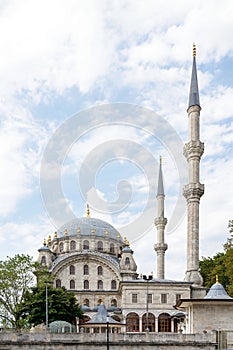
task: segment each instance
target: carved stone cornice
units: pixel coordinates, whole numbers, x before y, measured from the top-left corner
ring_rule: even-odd
[[[154,250],[159,253],[163,253],[163,255],[168,248],[168,245],[165,243],[158,243],[154,245]]]
[[[201,197],[204,193],[204,185],[199,183],[192,183],[185,185],[183,189],[183,194],[187,201],[196,200],[198,200],[199,201]]]
[[[198,140],[199,141],[194,141],[192,140],[185,144],[183,151],[183,153],[187,160],[188,160],[194,157],[194,158],[198,158],[200,160],[201,157],[204,151],[204,143]]]
[[[154,223],[157,228],[162,227],[164,228],[166,226],[167,222],[167,218],[159,217],[157,218],[155,218]]]
[[[188,115],[191,113],[195,112],[200,113],[201,109],[202,108],[198,105],[193,105],[195,106],[191,106],[187,109]]]

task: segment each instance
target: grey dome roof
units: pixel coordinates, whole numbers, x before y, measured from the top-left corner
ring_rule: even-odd
[[[224,288],[221,284],[217,282],[218,283],[213,284],[207,294],[204,298],[205,299],[232,299],[227,293]]]
[[[50,248],[49,250],[48,246],[44,245],[39,249],[38,248],[39,253],[41,251],[49,251],[50,253]]]
[[[133,252],[129,246],[125,246],[122,250],[122,254],[123,252],[127,252],[132,253]]]
[[[112,239],[123,241],[121,236],[117,230],[110,224],[100,219],[92,218],[83,217],[72,220],[65,224],[58,230],[57,235],[58,233],[58,238],[60,237],[64,237],[64,233],[66,229],[68,231],[67,235],[70,236],[84,235],[91,236],[108,237]]]

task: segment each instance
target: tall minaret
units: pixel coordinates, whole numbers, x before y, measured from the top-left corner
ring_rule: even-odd
[[[183,187],[183,194],[187,201],[188,220],[187,225],[187,268],[185,280],[201,286],[203,281],[199,269],[199,207],[200,199],[204,192],[204,185],[199,182],[199,172],[200,160],[204,150],[204,144],[200,141],[199,130],[200,132],[199,120],[201,108],[200,106],[197,76],[196,65],[196,48],[193,44],[193,61],[191,81],[189,100],[188,110],[187,110],[189,122],[189,142],[184,147],[184,154],[188,162],[189,174],[189,183]]]
[[[160,160],[159,175],[158,182],[157,197],[156,195],[157,201],[157,217],[154,222],[157,229],[157,244],[154,245],[154,250],[156,251],[157,255],[157,278],[162,279],[164,279],[165,271],[164,256],[166,251],[168,247],[164,242],[164,232],[167,221],[167,220],[164,216],[164,197],[165,199],[163,182],[162,165],[162,159],[160,156]]]

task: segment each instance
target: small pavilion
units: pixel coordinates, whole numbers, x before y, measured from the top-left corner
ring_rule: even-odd
[[[106,331],[110,333],[120,333],[125,326],[126,324],[117,321],[110,316],[108,314],[105,306],[102,302],[98,307],[98,309],[96,315],[90,320],[84,323],[81,327],[83,327],[85,332],[85,329],[89,329],[90,334],[91,333],[105,333]]]

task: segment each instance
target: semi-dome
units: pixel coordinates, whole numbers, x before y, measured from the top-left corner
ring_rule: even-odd
[[[119,232],[110,224],[100,219],[93,218],[87,217],[80,217],[82,218],[77,218],[65,224],[58,230],[57,234],[57,238],[64,237],[64,235],[71,236],[81,235],[90,236],[108,237],[112,239],[123,241],[121,236]]]

